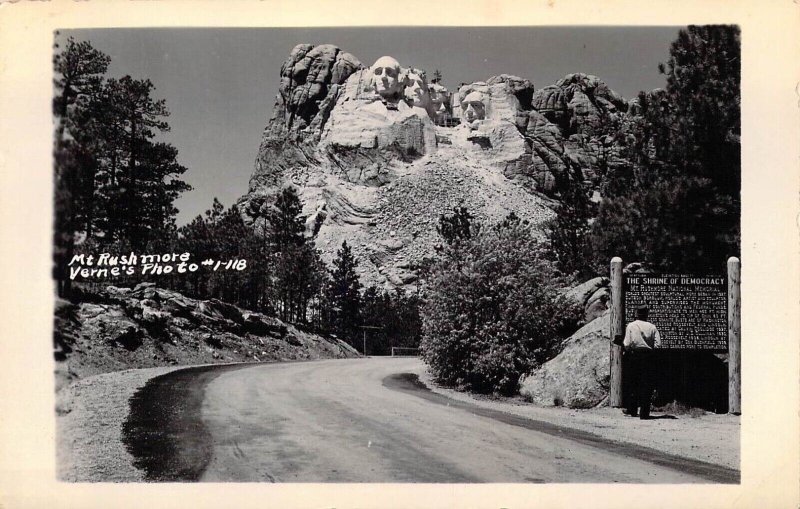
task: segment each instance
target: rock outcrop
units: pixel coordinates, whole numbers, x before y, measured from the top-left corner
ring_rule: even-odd
[[[498,222],[511,211],[538,226],[554,216],[552,209],[563,185],[582,185],[588,191],[601,191],[605,174],[626,163],[624,127],[629,121],[629,104],[595,76],[571,73],[553,85],[536,90],[530,80],[505,74],[463,85],[451,94],[442,84],[428,84],[425,71],[385,55],[369,67],[333,45],[297,45],[282,67],[280,88],[272,116],[264,132],[249,190],[238,204],[246,221],[258,227],[268,200],[285,185],[297,186],[303,201],[308,231],[329,262],[344,239],[352,246],[360,262],[363,283],[389,287],[407,286],[416,280],[415,271],[433,251],[438,239],[434,229],[440,215],[463,203],[479,219]]]
[[[281,69],[281,79],[272,116],[265,129],[250,184],[251,192],[258,189],[273,188],[282,184],[286,172],[311,164],[315,161],[315,145],[333,107],[332,98],[336,97],[338,90],[355,71],[363,68],[362,64],[353,56],[330,44],[314,46],[309,44],[300,44],[295,47]]]
[[[307,129],[315,122],[324,124],[325,114],[324,100],[332,89],[341,85],[357,70],[362,68],[362,64],[352,55],[332,45],[313,46],[309,44],[302,44],[295,47],[281,69],[281,81],[272,120],[268,126],[269,136],[281,136],[288,132],[299,133]]]
[[[609,283],[609,279],[605,277],[596,277],[569,290],[564,296],[568,299],[583,307],[584,311],[584,322],[588,323],[605,313],[609,308],[610,294]]]
[[[177,292],[156,287],[151,283],[141,283],[133,289],[109,286],[90,293],[84,292],[77,303],[59,299],[56,304],[54,345],[60,384],[68,380],[122,369],[177,365],[188,365],[221,362],[246,362],[347,357],[359,356],[351,346],[339,340],[304,332],[275,318],[239,308],[215,299],[199,300],[189,298]]]

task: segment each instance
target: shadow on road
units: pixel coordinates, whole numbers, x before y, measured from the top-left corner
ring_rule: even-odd
[[[185,481],[197,481],[205,470],[211,458],[211,437],[201,420],[201,409],[206,387],[212,380],[227,371],[253,366],[251,364],[236,364],[238,365],[207,366],[182,369],[153,378],[130,398],[129,404],[130,408],[129,416],[123,426],[122,440],[127,449],[134,458],[134,466],[144,472],[146,481],[176,482]]]

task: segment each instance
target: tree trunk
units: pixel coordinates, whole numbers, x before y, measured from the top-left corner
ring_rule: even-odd
[[[68,79],[64,85],[64,89],[61,98],[61,107],[59,112],[60,118],[56,133],[56,147],[60,148],[63,143],[63,138],[68,110],[67,99],[71,90],[71,83]]]

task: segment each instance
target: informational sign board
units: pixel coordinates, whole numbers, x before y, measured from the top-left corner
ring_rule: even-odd
[[[727,295],[727,281],[725,276],[719,275],[700,276],[694,275],[654,274],[629,274],[624,277],[625,313],[625,324],[636,320],[636,310],[641,304],[649,307],[649,320],[658,328],[662,341],[662,348],[671,349],[724,351],[728,350]]]

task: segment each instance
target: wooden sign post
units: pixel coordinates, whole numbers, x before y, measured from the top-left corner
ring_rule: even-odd
[[[661,349],[680,351],[728,352],[728,413],[741,415],[741,319],[740,260],[732,256],[727,263],[727,279],[721,274],[702,275],[688,274],[630,274],[624,277],[621,257],[613,257],[610,266],[611,313],[610,328],[610,372],[609,405],[613,407],[621,407],[623,403],[622,341],[626,323],[636,319],[633,312],[639,304],[650,307],[650,321],[658,327],[662,340]]]
[[[621,258],[615,256],[611,261],[610,268],[611,302],[610,339],[610,380],[609,405],[613,407],[621,407],[623,403],[622,368],[622,346],[619,338],[623,337],[625,328],[624,319],[625,315],[623,289],[623,262]]]
[[[737,415],[741,414],[741,296],[740,284],[741,280],[740,269],[740,260],[735,257],[730,257],[727,262],[728,276],[728,366],[729,382],[728,387],[729,413]]]

